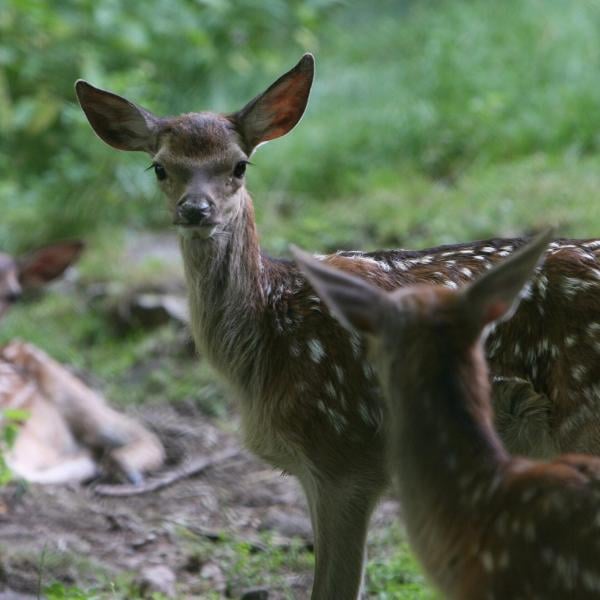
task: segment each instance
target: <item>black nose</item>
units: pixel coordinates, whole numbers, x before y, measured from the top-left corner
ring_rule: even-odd
[[[203,222],[209,219],[213,211],[213,202],[204,197],[192,196],[185,196],[179,203],[177,207],[177,218],[179,224],[190,225],[199,225]]]

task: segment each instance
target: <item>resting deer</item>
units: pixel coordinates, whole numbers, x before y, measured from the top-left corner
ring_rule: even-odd
[[[88,480],[100,473],[96,454],[104,453],[105,462],[133,481],[139,481],[143,472],[157,468],[163,464],[164,450],[157,437],[132,419],[110,408],[101,396],[86,386],[65,368],[37,347],[17,340],[0,348],[0,425],[3,409],[16,409],[25,411],[29,415],[19,430],[13,446],[6,456],[7,465],[17,475],[32,482],[51,483]],[[82,247],[80,242],[67,242],[44,247],[18,260],[6,254],[0,254],[0,315],[4,314],[12,303],[20,298],[22,291],[42,286],[57,277],[79,257]]]
[[[251,198],[245,188],[245,172],[251,155],[260,144],[284,135],[296,125],[304,112],[313,78],[314,60],[306,54],[298,64],[235,114],[190,113],[175,117],[158,117],[122,97],[79,80],[75,86],[79,101],[97,136],[116,149],[149,153],[158,184],[166,195],[173,224],[178,228],[188,288],[192,329],[196,344],[241,400],[242,427],[248,447],[271,464],[297,476],[307,494],[315,536],[316,565],[313,598],[354,598],[359,593],[367,527],[372,509],[388,482],[384,461],[384,402],[359,338],[350,334],[333,319],[292,262],[268,257],[259,247]],[[578,242],[558,241],[552,246],[546,269],[539,274],[519,312],[490,337],[489,348],[494,375],[503,377],[495,383],[505,437],[531,454],[549,455],[558,449],[579,448],[600,453],[600,417],[593,383],[600,378],[600,371],[590,359],[600,347],[600,332],[587,326],[600,317],[600,304],[596,292],[600,283],[599,240]],[[523,244],[521,239],[469,243],[418,251],[342,252],[323,259],[329,264],[365,278],[388,290],[421,281],[453,288],[465,283]]]
[[[518,295],[530,277],[550,238],[544,233],[503,262],[458,291],[430,285],[410,286],[388,293],[355,276],[333,268],[297,251],[298,263],[327,306],[343,325],[364,335],[388,405],[391,472],[397,488],[410,542],[428,575],[446,597],[459,600],[540,598],[547,599],[600,598],[600,458],[567,453],[547,463],[509,455],[494,429],[488,372],[484,355],[483,332],[494,323],[509,316],[518,302]]]

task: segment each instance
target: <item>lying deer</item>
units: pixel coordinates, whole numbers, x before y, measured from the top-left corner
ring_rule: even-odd
[[[159,117],[117,95],[79,80],[75,88],[80,103],[97,136],[116,149],[149,153],[157,182],[167,197],[172,220],[179,232],[188,288],[192,329],[196,344],[241,400],[242,426],[247,446],[269,463],[298,477],[307,495],[315,537],[316,566],[313,598],[355,598],[361,585],[365,538],[371,511],[388,482],[384,461],[384,402],[359,338],[350,334],[333,319],[292,262],[267,256],[260,250],[251,199],[244,185],[249,158],[259,145],[288,133],[303,116],[313,79],[314,59],[307,53],[298,64],[240,110],[232,114],[190,113],[175,117]],[[497,327],[488,344],[503,435],[513,446],[536,455],[549,455],[559,450],[578,449],[600,453],[600,411],[597,407],[600,367],[591,359],[600,349],[600,286],[600,241],[559,241],[552,244],[549,258],[529,290],[529,296],[513,319]],[[325,258],[326,263],[360,276],[387,290],[419,282],[434,283],[455,289],[525,243],[520,238],[469,243],[418,251],[342,252]]]
[[[99,474],[98,455],[104,454],[105,461],[132,481],[139,481],[143,472],[160,467],[164,459],[164,450],[157,437],[132,419],[110,408],[101,396],[89,388],[66,369],[37,347],[20,341],[12,341],[0,349],[0,427],[3,408],[24,410],[29,416],[20,428],[13,446],[6,457],[7,464],[16,475],[33,482],[50,483],[87,480]],[[42,286],[62,274],[79,256],[83,246],[78,241],[47,246],[17,260],[6,254],[0,254],[0,315],[4,314],[13,302],[20,298],[22,291]]]
[[[344,326],[361,332],[369,341],[370,356],[382,383],[389,410],[390,464],[405,518],[409,540],[430,578],[448,598],[464,600],[538,598],[575,599],[600,598],[600,520],[600,458],[567,453],[547,463],[509,455],[494,428],[482,332],[511,314],[518,303],[518,297],[550,240],[544,233],[503,262],[458,291],[430,285],[414,285],[387,294],[359,277],[333,268],[303,253],[296,254],[300,267],[328,307]]]

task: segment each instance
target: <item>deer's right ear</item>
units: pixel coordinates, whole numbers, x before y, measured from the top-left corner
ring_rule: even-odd
[[[249,156],[257,146],[268,141],[286,135],[300,120],[306,107],[314,75],[314,56],[308,52],[301,59],[294,68],[283,75],[264,92],[252,100],[241,110],[229,116],[241,137],[244,144],[245,151]]]
[[[19,283],[26,289],[37,288],[60,276],[66,269],[78,260],[84,247],[83,241],[70,241],[52,244],[38,249],[17,260]]]
[[[78,80],[75,85],[78,100],[90,124],[98,136],[109,145],[121,150],[140,150],[152,153],[156,146],[156,132],[159,119],[148,111],[115,94],[95,87],[83,80]]]
[[[332,314],[348,329],[372,335],[377,334],[380,328],[382,309],[387,301],[386,294],[382,291],[366,282],[362,279],[335,268],[328,266],[296,247],[291,246],[291,250],[299,267],[309,282],[328,307]]]
[[[519,295],[529,279],[532,277],[535,267],[542,261],[542,257],[552,237],[553,230],[548,229],[492,269],[486,272],[474,282],[465,288],[461,294],[470,319],[474,321],[475,330],[479,331],[492,322],[509,318],[519,304]]]

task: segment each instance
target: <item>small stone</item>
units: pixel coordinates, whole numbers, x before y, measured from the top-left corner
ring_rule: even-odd
[[[176,577],[173,571],[168,567],[164,565],[159,565],[146,568],[142,570],[137,582],[143,595],[150,596],[154,593],[159,593],[169,598],[174,598],[176,595],[175,582],[176,584]]]
[[[223,592],[226,588],[226,581],[223,573],[219,566],[214,563],[208,562],[202,566],[200,572],[200,577],[211,582],[211,587],[214,591]]]

